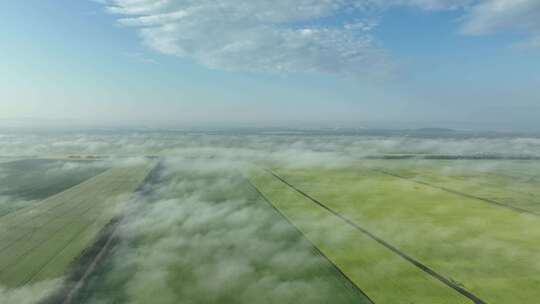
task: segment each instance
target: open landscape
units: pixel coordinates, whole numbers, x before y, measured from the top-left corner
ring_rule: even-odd
[[[0,304],[540,304],[540,0],[24,0],[5,0],[0,6]]]
[[[5,135],[0,150],[6,160],[0,164],[1,197],[0,232],[0,299],[6,303],[181,303],[448,303],[522,303],[539,296],[540,266],[537,260],[540,235],[540,192],[538,183],[540,140],[532,136],[527,139],[504,136],[488,138],[460,136],[445,138],[418,136],[377,136],[336,132],[307,131],[269,135],[267,130],[251,130],[248,135],[235,132],[145,132],[98,134],[87,133],[51,134],[37,138],[30,134]],[[507,145],[512,148],[494,155],[487,153],[493,145]],[[35,140],[52,148],[35,157]],[[456,145],[462,146],[461,154],[450,154],[445,150]],[[20,139],[14,146],[9,135]]]

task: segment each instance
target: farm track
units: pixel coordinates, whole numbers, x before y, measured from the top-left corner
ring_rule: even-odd
[[[276,173],[271,170],[267,169],[270,174],[293,190],[299,193],[313,203],[321,207],[352,227],[388,249],[409,263],[413,265],[434,278],[462,295],[476,304],[486,304],[486,302],[464,288],[458,285],[451,280],[433,270],[419,261],[408,255],[389,243],[354,222],[343,215],[324,204],[290,183]]]
[[[445,187],[436,185],[426,182],[417,180],[387,171],[382,169],[368,168],[371,170],[383,174],[404,180],[433,188],[444,191],[448,193],[475,200],[477,200],[499,207],[514,211],[515,212],[528,214],[539,217],[540,213],[535,212],[530,210],[514,206],[494,200],[470,194],[459,191]]]
[[[358,286],[329,258],[312,242],[308,239],[300,229],[294,224],[277,208],[276,208],[264,194],[248,179],[247,180],[248,184],[252,187],[259,197],[261,197],[266,204],[270,207],[282,218],[301,235],[302,235],[303,239],[307,241],[311,246],[315,252],[317,254],[327,261],[332,267],[342,278],[346,280],[347,284],[351,287],[354,292],[360,294],[372,304],[376,303]]]

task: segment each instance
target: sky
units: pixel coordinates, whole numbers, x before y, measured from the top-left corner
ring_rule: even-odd
[[[540,1],[533,0],[175,0],[13,0],[2,2],[0,19],[0,120],[26,119],[33,122],[62,121],[103,123],[168,124],[270,123],[288,122],[320,124],[346,123],[354,125],[413,123],[423,126],[442,126],[521,129],[540,129]]]

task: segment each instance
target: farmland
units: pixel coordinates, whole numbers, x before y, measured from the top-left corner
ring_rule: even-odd
[[[266,172],[255,177],[263,192],[267,192],[274,204],[286,214],[332,258],[338,263],[343,263],[342,269],[352,277],[358,276],[359,285],[377,302],[390,303],[405,299],[413,303],[445,303],[458,303],[469,301],[480,303],[521,303],[540,296],[536,287],[540,281],[537,259],[537,241],[540,236],[540,218],[534,214],[506,207],[511,206],[536,210],[538,202],[533,200],[540,192],[531,178],[527,176],[511,183],[506,176],[520,170],[518,165],[509,173],[511,166],[488,172],[463,169],[472,164],[435,163],[410,165],[399,161],[380,162],[364,161],[348,168],[330,169],[323,168],[294,170],[276,168],[274,174]],[[357,233],[350,232],[336,244],[329,243],[328,229],[318,223],[328,221],[336,223],[328,225],[335,231],[337,226],[356,227]],[[355,250],[355,244],[361,242],[377,253],[369,257],[358,258],[366,249]],[[399,273],[394,276],[398,281],[385,279],[389,272],[377,273],[381,269],[390,269]],[[460,173],[447,175],[440,171],[451,169],[454,164]],[[427,287],[420,290],[411,289],[410,282]],[[505,204],[496,204],[490,200],[504,199]],[[535,167],[535,163],[523,164],[519,166]],[[428,281],[432,285],[416,283],[422,280]],[[324,202],[324,207],[312,201]],[[391,252],[394,256],[394,260],[387,257]],[[407,268],[417,268],[416,273]]]
[[[412,303],[416,304],[493,303],[527,303],[539,297],[540,265],[537,261],[540,235],[540,191],[538,187],[540,163],[536,158],[508,157],[447,156],[440,152],[453,142],[442,139],[431,152],[413,150],[421,138],[389,145],[390,138],[379,138],[284,135],[188,135],[162,133],[136,136],[126,142],[121,141],[122,135],[102,135],[69,141],[69,137],[61,137],[68,147],[40,144],[51,149],[42,157],[20,159],[10,154],[0,167],[0,302],[49,304],[64,303],[257,303]],[[464,139],[458,141],[472,151],[486,149]],[[75,157],[78,155],[101,155],[97,157]],[[85,146],[103,149],[87,151]]]
[[[28,159],[24,160],[8,161],[0,163],[0,196],[8,196],[14,200],[26,200],[30,201],[41,200],[57,193],[61,192],[86,180],[106,170],[108,166],[104,163],[84,162],[72,162],[58,161],[43,159]],[[4,212],[0,211],[0,215]]]
[[[0,256],[0,284],[9,288],[15,288],[61,277],[66,272],[67,268],[96,237],[103,226],[109,222],[115,215],[116,211],[140,185],[152,167],[152,162],[145,162],[138,165],[107,170],[66,190],[50,196],[36,204],[5,214],[0,220],[0,237],[1,241]],[[65,187],[69,187],[72,183],[64,183]],[[55,190],[59,189],[56,184],[52,184]]]
[[[172,303],[180,299],[189,299],[195,303],[325,303],[371,303],[360,290],[346,279],[336,267],[270,206],[249,182],[240,173],[213,166],[212,162],[198,160],[194,166],[188,162],[165,161],[160,177],[151,184],[146,198],[136,202],[137,207],[126,224],[126,229],[132,229],[133,233],[111,258],[93,277],[85,289],[80,292],[77,301],[82,303],[109,300],[116,302],[145,303],[156,301],[160,303]],[[140,230],[143,223],[152,229]],[[206,167],[201,172],[199,167]]]

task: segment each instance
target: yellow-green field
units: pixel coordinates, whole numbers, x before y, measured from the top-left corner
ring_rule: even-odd
[[[117,162],[112,166],[88,163],[65,166],[66,160],[24,160],[2,164],[4,202],[28,199],[28,204],[6,209],[0,215],[0,292],[18,290],[68,278],[86,253],[93,262],[102,247],[103,229],[118,216],[124,217],[116,245],[98,265],[84,266],[85,280],[79,277],[54,288],[52,300],[70,303],[174,303],[187,299],[195,303],[387,303],[426,304],[485,303],[518,304],[540,298],[540,264],[538,260],[540,234],[538,161],[433,160],[355,160],[344,166],[323,166],[319,165],[252,167],[210,159],[163,157],[159,161],[143,158]],[[143,186],[136,199],[127,209],[125,203]],[[50,169],[51,164],[62,169],[57,172]]]
[[[319,168],[295,169],[275,168],[275,172],[283,181],[267,171],[261,171],[253,175],[253,180],[261,192],[311,240],[377,303],[523,303],[540,298],[540,265],[537,261],[540,235],[540,218],[535,215],[492,203],[483,199],[501,199],[503,193],[508,199],[506,203],[533,210],[537,207],[532,199],[522,204],[523,195],[534,198],[540,193],[535,187],[535,180],[525,176],[515,183],[503,182],[508,171],[490,170],[490,174],[453,162],[433,162],[414,166],[405,162],[393,161],[363,161],[347,168],[331,169]],[[476,182],[471,183],[444,172],[460,167],[460,172]],[[519,168],[514,167],[512,173],[519,176]],[[500,184],[520,190],[512,192]],[[532,162],[526,166],[537,166]]]

